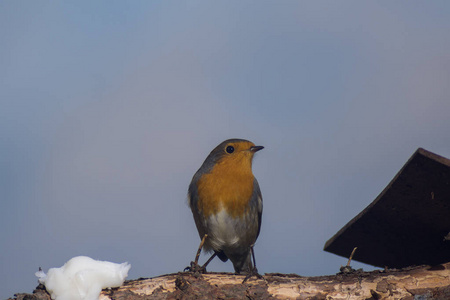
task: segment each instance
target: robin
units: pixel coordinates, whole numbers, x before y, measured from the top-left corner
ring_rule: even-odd
[[[257,146],[248,140],[238,139],[230,139],[223,142],[213,149],[200,168],[193,177],[188,190],[188,200],[201,241],[195,260],[187,270],[206,272],[206,266],[216,255],[224,262],[230,259],[237,274],[244,272],[247,276],[244,281],[253,275],[261,277],[258,273],[256,267],[253,248],[260,231],[263,204],[261,192],[257,181],[252,172],[252,161],[255,153],[265,147]],[[210,258],[202,267],[198,267],[198,258],[202,248],[208,252],[214,252]],[[250,258],[253,257],[253,265]]]

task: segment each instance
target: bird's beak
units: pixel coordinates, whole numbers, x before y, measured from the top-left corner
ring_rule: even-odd
[[[250,151],[254,153],[258,151],[263,149],[265,147],[261,146],[252,146],[250,149]]]

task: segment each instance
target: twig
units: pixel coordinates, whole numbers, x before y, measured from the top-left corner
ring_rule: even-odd
[[[354,247],[353,251],[352,251],[347,263],[347,267],[349,267],[352,259],[357,248],[358,247]]]

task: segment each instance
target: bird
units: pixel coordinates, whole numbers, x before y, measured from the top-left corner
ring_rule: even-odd
[[[252,274],[262,278],[257,272],[253,247],[260,233],[263,207],[263,201],[261,191],[258,182],[252,173],[252,163],[254,154],[264,148],[244,139],[229,139],[224,141],[212,150],[193,177],[188,190],[188,203],[191,209],[201,241],[195,260],[187,270],[206,272],[206,265],[217,255],[224,263],[229,259],[232,263],[236,274],[247,273],[244,283]],[[198,264],[198,260],[202,247],[205,252],[213,252],[212,257],[200,268]]]

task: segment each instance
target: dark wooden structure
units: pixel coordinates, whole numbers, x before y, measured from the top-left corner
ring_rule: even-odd
[[[424,264],[433,265],[450,262],[450,160],[423,149],[419,148],[412,156],[388,185],[374,201],[326,242],[324,250],[347,258],[354,247],[358,247],[353,259],[361,262],[380,267],[398,268]]]

